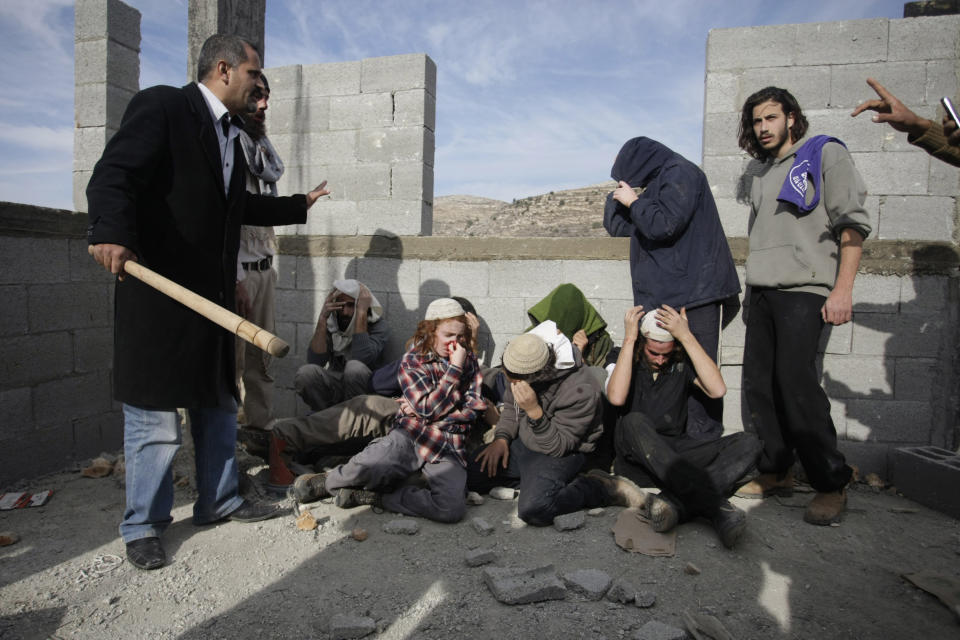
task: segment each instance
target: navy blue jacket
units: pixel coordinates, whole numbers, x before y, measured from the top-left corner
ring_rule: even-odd
[[[604,226],[612,237],[630,237],[630,264],[635,304],[649,311],[665,303],[677,309],[683,306],[691,308],[718,301],[739,293],[741,289],[730,250],[706,176],[697,166],[659,142],[639,136],[626,142],[620,151],[611,171],[612,179],[646,189],[628,209],[608,195],[604,213]]]

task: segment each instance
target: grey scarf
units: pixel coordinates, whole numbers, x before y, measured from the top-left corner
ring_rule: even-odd
[[[279,156],[266,135],[255,141],[244,131],[240,131],[240,139],[250,172],[260,181],[260,194],[274,196],[278,195],[276,184],[277,180],[281,177],[284,171],[284,166]]]

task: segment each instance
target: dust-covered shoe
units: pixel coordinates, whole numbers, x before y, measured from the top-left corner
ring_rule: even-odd
[[[628,479],[621,476],[609,474],[599,469],[592,469],[586,474],[587,478],[600,483],[604,490],[606,506],[622,506],[630,508],[641,508],[646,504],[647,494],[634,483]]]
[[[342,488],[338,490],[335,500],[336,507],[347,509],[359,506],[368,505],[377,508],[382,508],[381,495],[377,492],[365,490],[348,488]]]
[[[794,481],[792,468],[783,474],[765,473],[740,487],[735,494],[739,498],[760,499],[776,495],[776,496],[789,497],[793,495]]]
[[[304,474],[297,477],[287,491],[287,496],[299,503],[313,502],[332,495],[325,487],[326,473],[317,473],[313,474]]]
[[[675,505],[668,499],[659,495],[649,494],[646,506],[646,514],[654,531],[662,533],[668,532],[675,528],[679,521],[679,511]]]
[[[818,492],[807,506],[804,516],[805,521],[811,524],[825,526],[840,521],[846,508],[847,497],[846,488],[839,491],[831,492]]]
[[[729,549],[734,547],[742,536],[746,528],[746,515],[744,511],[733,505],[729,501],[725,501],[720,506],[718,512],[711,518],[711,522],[724,546]]]

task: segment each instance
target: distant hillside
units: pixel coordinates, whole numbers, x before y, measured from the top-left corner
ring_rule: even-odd
[[[616,186],[611,182],[574,189],[554,192],[508,202],[466,195],[443,196],[435,198],[433,208],[433,236],[452,236],[553,237],[606,237],[607,233],[602,226],[604,205],[607,194]]]

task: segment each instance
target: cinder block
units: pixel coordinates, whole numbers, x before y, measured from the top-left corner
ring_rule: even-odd
[[[277,254],[274,260],[274,268],[278,271],[277,289],[292,289],[296,288],[297,259],[293,256],[282,254]]]
[[[69,280],[68,242],[66,238],[47,238],[0,236],[0,256],[5,257],[0,263],[0,284],[11,284],[16,285],[65,282]],[[36,259],[41,255],[43,259]]]
[[[73,461],[73,441],[71,424],[65,423],[54,428],[34,430],[29,435],[2,440],[0,444],[4,451],[15,451],[17,455],[5,457],[4,465],[0,465],[0,485],[7,486],[19,480],[36,477],[43,474],[63,470]]]
[[[830,106],[836,108],[845,108],[849,118],[849,111],[865,100],[877,98],[875,92],[866,82],[866,78],[871,77],[878,79],[886,88],[905,104],[924,104],[926,69],[925,61],[915,62],[883,62],[835,65],[831,67],[830,82]],[[867,112],[862,118],[867,119],[874,112]]]
[[[35,333],[39,332],[108,326],[112,320],[111,309],[112,286],[104,284],[73,283],[69,284],[50,284],[30,287],[28,291],[29,301],[29,323],[31,332]]]
[[[498,260],[489,264],[489,290],[505,297],[534,297],[539,300],[558,285],[556,274],[560,273],[562,268],[562,262],[558,260]]]
[[[721,345],[724,347],[743,347],[745,343],[746,324],[741,314],[731,320],[726,326],[721,329]]]
[[[899,491],[909,498],[927,506],[956,518],[960,518],[960,493],[956,489],[960,484],[960,456],[953,452],[933,446],[894,448],[891,457],[892,481]]]
[[[276,322],[314,323],[326,297],[329,291],[277,290],[276,295]]]
[[[112,367],[113,345],[113,330],[110,326],[105,328],[81,329],[74,330],[74,347],[75,351],[74,370],[79,373],[84,373],[102,370],[108,370]]]
[[[861,355],[876,355],[914,357],[937,357],[941,347],[940,343],[943,326],[943,319],[938,317],[928,317],[919,321],[915,316],[905,315],[871,314],[871,322],[869,326],[860,321],[854,325],[853,334],[854,353]]]
[[[532,324],[527,314],[524,298],[516,297],[507,297],[499,295],[494,291],[487,297],[469,298],[475,305],[481,319],[491,336],[498,332],[504,332],[512,334],[519,334]]]
[[[870,443],[846,441],[842,440],[838,442],[838,447],[845,457],[848,464],[857,466],[860,472],[860,477],[864,478],[868,473],[877,473],[881,478],[890,479],[889,455],[891,448],[888,444],[868,442]]]
[[[380,162],[393,163],[405,161],[415,161],[424,162],[432,165],[432,156],[427,163],[426,152],[426,135],[428,131],[422,127],[382,128],[381,129],[363,130],[356,132],[356,158],[362,162]]]
[[[894,359],[876,356],[872,357],[861,357],[825,355],[823,361],[823,385],[829,396],[833,398],[892,397],[894,386]]]
[[[630,297],[629,299],[605,299],[592,301],[598,312],[607,322],[607,330],[616,346],[623,341],[624,327],[624,317],[627,310],[633,306],[633,301]]]
[[[725,436],[744,431],[742,410],[742,394],[738,389],[730,390],[728,384],[728,392],[723,401],[723,435]],[[723,372],[726,380],[726,367]]]
[[[118,128],[121,122],[123,114],[134,92],[106,83],[79,85],[75,87],[75,127],[91,127],[109,125],[114,128]]]
[[[769,86],[777,86],[787,89],[797,99],[805,114],[809,110],[823,109],[830,106],[830,85],[831,67],[824,65],[812,66],[802,62],[803,66],[765,67],[756,68],[753,64],[744,69],[740,84],[742,89],[733,111],[739,112],[748,97],[757,91]]]
[[[925,104],[935,106],[944,95],[954,97],[958,95],[958,79],[955,70],[956,61],[955,56],[945,60],[927,60],[926,65],[926,77]]]
[[[297,235],[343,235],[350,236],[357,235],[358,223],[358,207],[356,202],[347,201],[320,200],[309,210],[307,223],[303,225],[297,225]]]
[[[0,286],[0,299],[4,300],[0,308],[0,336],[12,336],[23,335],[28,332],[27,302],[28,296],[26,287],[19,285]]]
[[[931,401],[933,388],[939,377],[938,364],[936,360],[931,358],[896,358],[895,363],[895,375],[894,396],[895,400],[927,402]]]
[[[728,365],[742,365],[743,361],[743,347],[731,346],[722,345],[720,349],[720,359],[724,367]]]
[[[922,402],[866,399],[851,399],[846,400],[846,440],[894,443],[929,441],[931,430],[932,413],[930,404]]]
[[[433,181],[434,173],[433,168],[420,162],[402,162],[393,164],[390,169],[391,186],[390,190],[392,197],[405,200],[422,200],[428,202],[433,202]]]
[[[354,258],[342,257],[298,257],[297,262],[297,290],[308,290],[319,291],[325,296],[333,287],[334,280],[356,278],[356,265],[358,261]]]
[[[301,96],[324,96],[360,94],[361,61],[350,61],[345,62],[302,65],[302,81]]]
[[[577,286],[589,300],[595,300],[612,298],[617,299],[632,299],[633,295],[628,262],[621,260],[563,260],[560,275],[561,281],[557,282],[554,275],[554,284],[558,286],[562,282],[568,282]]]
[[[362,59],[362,69],[361,92],[366,93],[390,92],[413,89],[424,89],[436,96],[436,65],[429,57],[421,53]]]
[[[862,273],[855,278],[853,295],[854,303],[854,312],[879,313],[896,313],[900,312],[901,277]]]
[[[301,64],[278,67],[264,69],[264,73],[268,78],[270,85],[270,108],[273,108],[274,102],[279,101],[295,100],[307,94],[301,90],[303,81]]]
[[[878,237],[882,239],[900,239],[941,241],[953,237],[956,202],[953,197],[920,196],[887,196],[880,208],[880,224]]]
[[[880,225],[879,221],[880,213],[880,207],[881,197],[879,196],[867,194],[864,204],[864,209],[866,210],[868,217],[868,221],[871,230],[869,238],[873,239],[877,237],[877,233]]]
[[[95,127],[74,128],[74,148],[73,171],[91,171],[102,155],[106,143],[110,135],[106,127],[102,126]]]
[[[420,272],[420,261],[370,257],[359,261],[357,265],[357,279],[364,283],[369,287],[378,291],[415,293],[419,290]],[[383,298],[380,302],[387,302]]]
[[[911,152],[885,152],[883,153],[852,153],[853,159],[866,184],[868,193],[876,195],[923,195],[927,193],[929,158],[925,153]]]
[[[943,276],[915,276],[901,277],[900,306],[900,312],[905,315],[920,314],[926,316],[947,316],[949,312],[948,290],[951,282],[950,278]],[[920,320],[914,317],[914,321]]]
[[[468,298],[488,295],[490,290],[489,285],[489,262],[462,262],[438,260],[434,262],[422,262],[420,267],[421,281],[421,292],[426,295],[432,295],[441,296],[453,294]]]
[[[335,164],[327,166],[325,171],[324,176],[332,190],[331,199],[336,200],[361,201],[366,200],[383,200],[391,197],[391,166],[386,163],[355,163],[351,164]]]
[[[75,419],[72,424],[73,430],[74,452],[75,459],[82,459],[95,457],[102,451],[117,451],[123,447],[123,416],[122,411],[111,411],[106,413]]]
[[[3,419],[0,423],[0,441],[25,435],[34,429],[34,424],[32,410],[32,388],[24,386],[0,391],[0,415],[3,415]]]
[[[738,137],[739,117],[738,113],[730,113],[724,114],[716,113],[704,115],[703,134],[703,156],[739,156],[743,153],[740,149],[737,141]]]
[[[423,162],[427,165],[433,167],[435,162],[435,149],[436,149],[434,132],[429,129],[424,130],[423,147]]]
[[[76,40],[82,41],[108,37],[138,52],[140,48],[140,30],[141,14],[139,10],[118,0],[79,0],[75,3],[74,12],[75,16],[74,35]]]
[[[74,210],[79,213],[86,213],[88,209],[85,191],[93,171],[78,171],[74,170],[72,173],[73,193],[73,197],[72,201]]]
[[[393,126],[393,99],[390,93],[363,93],[358,95],[340,96],[334,96],[329,99],[329,129],[335,130],[389,127]]]
[[[269,137],[274,143],[274,136],[281,134],[301,134],[309,132],[321,132],[329,130],[330,110],[330,98],[319,96],[308,98],[286,99],[276,99],[271,90],[271,97],[268,103],[266,124]],[[285,157],[281,154],[282,159],[292,162],[305,160],[303,158]],[[292,152],[297,148],[291,145],[286,149]]]
[[[115,281],[115,277],[98,264],[88,253],[88,243],[86,238],[70,238],[68,242],[69,252],[69,281],[74,282],[82,282],[106,285],[110,287],[110,297],[112,302],[112,287]]]
[[[850,109],[836,109],[820,110],[805,112],[810,124],[810,132],[814,134],[826,134],[840,139],[850,152],[878,152],[882,150],[885,140],[886,130],[869,121],[868,116],[863,116],[859,118],[850,118]]]
[[[888,46],[888,18],[802,24],[798,24],[792,63],[808,65],[827,64],[835,65],[841,63],[848,64],[881,61],[886,59]]]
[[[759,67],[786,67],[794,64],[793,47],[797,32],[797,25],[776,25],[772,26],[720,29],[711,29],[708,34],[706,53],[706,69],[708,73],[719,70],[738,70]]]
[[[425,228],[425,210],[426,206],[422,200],[368,200],[358,203],[357,235],[391,235],[406,236],[429,235],[429,228]]]
[[[312,133],[301,137],[304,139],[302,148],[298,157],[303,159],[305,165],[328,165],[348,163],[358,159],[355,150],[358,143],[358,131],[330,131],[328,132]]]
[[[928,194],[936,196],[945,196],[956,197],[960,190],[960,174],[955,167],[946,163],[931,158],[929,163],[928,186]]]
[[[58,424],[69,423],[72,419],[104,413],[112,409],[111,396],[110,373],[105,371],[70,376],[37,385],[34,390],[33,399],[33,411],[36,424],[38,428],[50,427]]]
[[[398,127],[415,126],[423,126],[435,132],[436,104],[436,99],[434,95],[425,89],[412,89],[404,91],[398,91],[393,95],[394,107],[393,124]]]
[[[140,68],[138,51],[125,46],[113,40],[99,39],[75,43],[75,85],[81,85],[95,83],[102,84],[109,83],[130,91],[137,91],[139,87],[139,78]]]
[[[270,137],[279,156],[284,162],[285,167],[284,172],[277,182],[278,194],[283,195],[306,192],[305,185],[309,183],[311,188],[317,184],[325,178],[324,167],[317,165],[305,166],[293,163],[288,160],[290,156],[285,149],[278,148],[274,139]],[[296,225],[274,226],[275,232],[279,235],[295,233]]]
[[[852,343],[853,323],[848,322],[842,325],[827,325],[822,332],[818,346],[818,353],[833,354],[850,354],[852,350]]]
[[[749,159],[744,155],[730,155],[728,156],[707,156],[703,158],[703,170],[708,179],[714,199],[724,198],[735,199],[740,193],[744,193],[749,189],[749,185],[743,185],[744,173]]]
[[[748,237],[748,232],[750,213],[750,205],[748,201],[742,203],[733,198],[717,198],[716,202],[722,226],[727,237],[738,237],[743,238]]]
[[[889,21],[889,60],[926,60],[941,58],[955,61],[960,44],[960,16],[952,15],[948,16],[922,17]]]
[[[736,112],[741,106],[739,96],[739,73],[717,71],[706,74],[705,85],[705,96],[704,113],[729,113]]]

